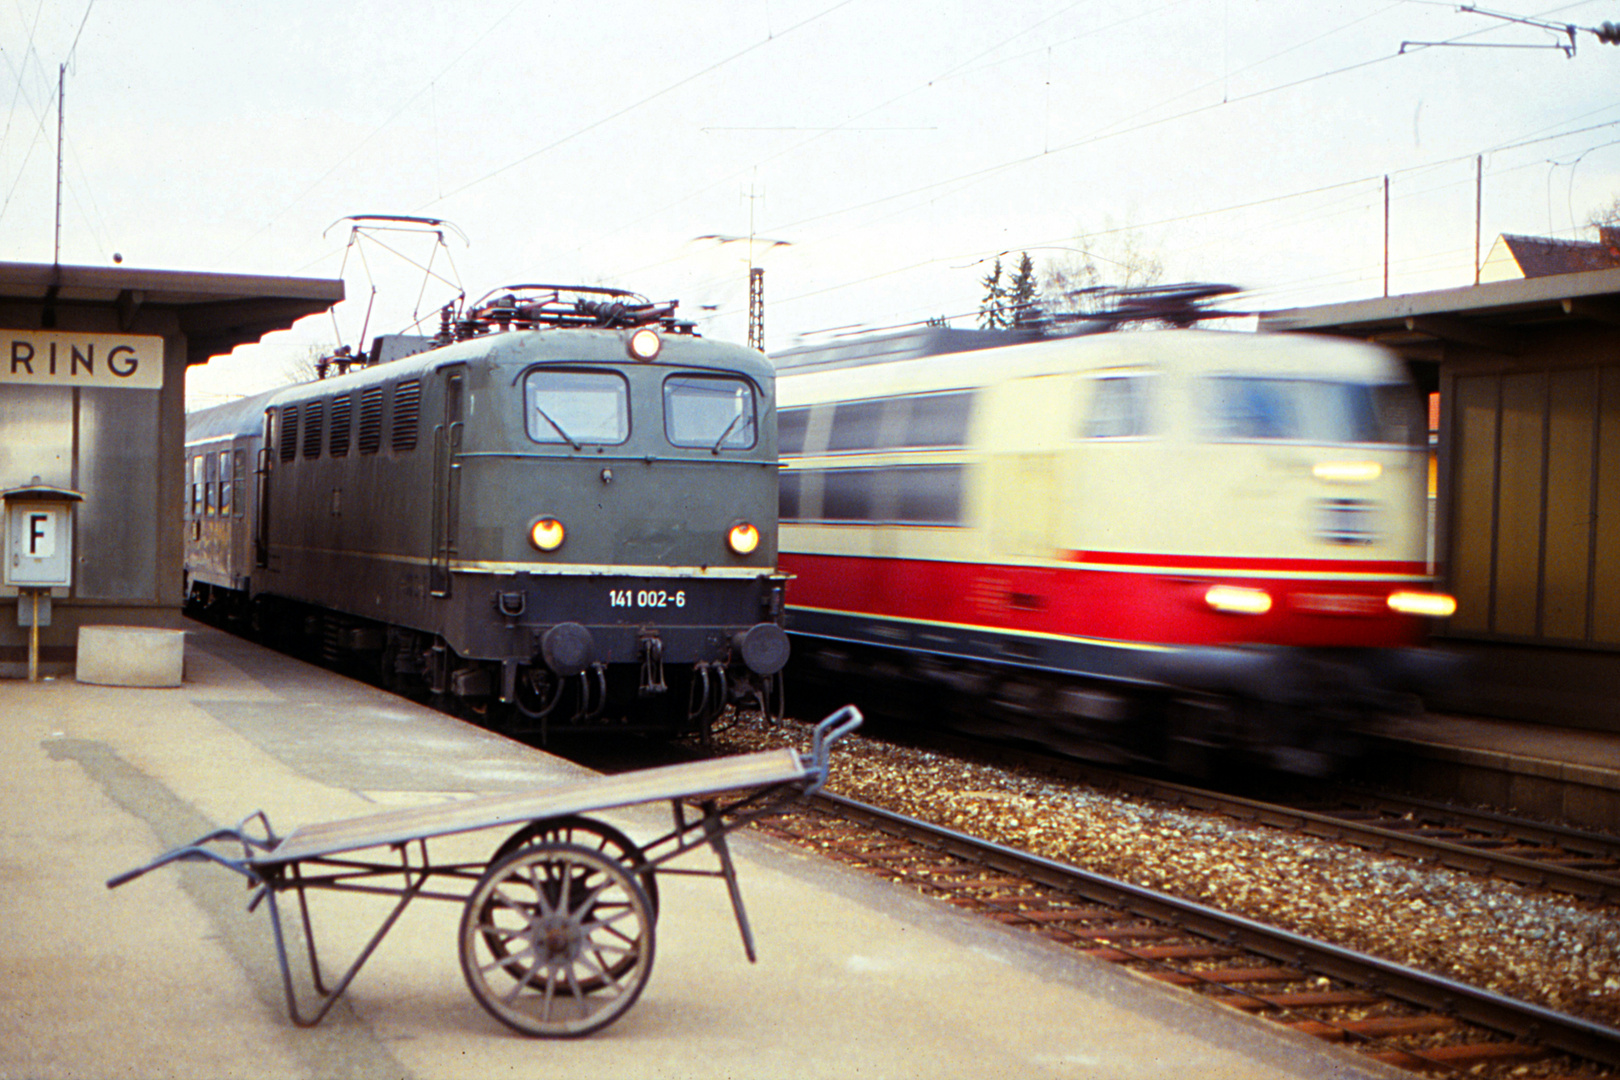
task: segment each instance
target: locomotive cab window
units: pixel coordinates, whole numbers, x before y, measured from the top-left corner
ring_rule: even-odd
[[[672,446],[714,450],[752,448],[757,441],[755,394],[751,385],[743,379],[717,376],[675,375],[664,380],[664,415],[666,435]]]
[[[1211,440],[1237,442],[1276,440],[1324,444],[1412,444],[1419,426],[1415,399],[1401,405],[1409,396],[1404,387],[1321,379],[1239,376],[1218,376],[1205,380],[1206,431]]]
[[[629,436],[629,394],[627,381],[618,373],[542,369],[529,372],[524,381],[527,433],[537,443],[571,445],[576,449],[586,444],[613,445],[625,442]]]

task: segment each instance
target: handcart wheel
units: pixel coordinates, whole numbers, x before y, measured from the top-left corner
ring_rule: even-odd
[[[623,865],[632,867],[640,865],[645,861],[643,850],[626,835],[607,823],[580,815],[570,815],[530,823],[507,838],[491,857],[491,863],[497,862],[515,850],[540,842],[574,844],[590,848],[606,855]],[[637,877],[650,902],[654,917],[658,912],[660,901],[655,871],[648,869],[638,873]]]
[[[610,1024],[634,1004],[650,976],[654,953],[654,917],[650,902],[634,875],[610,856],[582,845],[551,842],[520,848],[489,866],[467,899],[458,936],[463,973],[474,997],[496,1019],[525,1034],[556,1037],[583,1036]]]

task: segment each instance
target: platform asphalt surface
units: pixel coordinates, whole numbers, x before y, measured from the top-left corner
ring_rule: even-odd
[[[641,1000],[614,1025],[584,1040],[532,1040],[490,1019],[465,988],[455,954],[459,904],[415,903],[321,1027],[300,1030],[286,1019],[265,909],[248,915],[242,878],[211,864],[172,865],[110,892],[104,880],[260,808],[282,834],[305,824],[495,791],[518,790],[582,776],[577,766],[337,676],[195,625],[188,634],[184,687],[135,691],[78,684],[70,679],[0,682],[0,1079],[118,1077],[601,1078],[664,1077],[1138,1077],[1349,1078],[1405,1075],[919,897],[898,887],[750,834],[736,837],[740,881],[759,944],[759,964],[746,962],[720,881],[664,876],[656,964]],[[371,898],[320,896],[314,912],[328,963],[348,959],[382,918]],[[649,838],[663,829],[667,807],[610,814],[630,835]],[[487,831],[452,841],[485,858],[505,835]]]

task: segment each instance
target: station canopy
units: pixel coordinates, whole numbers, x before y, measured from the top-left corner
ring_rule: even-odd
[[[187,341],[186,365],[196,365],[292,325],[305,316],[325,311],[345,297],[342,280],[159,270],[0,262],[0,324],[5,323],[4,308],[19,307],[41,309],[46,329],[68,309],[116,309],[120,328],[128,329],[142,312],[171,311]]]

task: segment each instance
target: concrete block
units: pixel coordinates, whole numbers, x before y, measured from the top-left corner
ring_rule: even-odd
[[[76,676],[78,682],[111,686],[152,688],[181,686],[183,671],[184,631],[142,627],[106,626],[84,626],[79,629]]]

